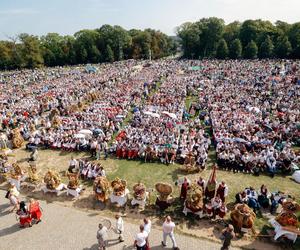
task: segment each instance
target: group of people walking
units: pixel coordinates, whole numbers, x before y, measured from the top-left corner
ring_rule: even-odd
[[[151,243],[149,238],[152,226],[152,222],[149,218],[145,217],[142,224],[140,224],[138,232],[135,235],[133,241],[133,246],[138,250],[150,250]],[[174,250],[179,250],[176,242],[174,233],[175,225],[170,216],[167,216],[162,226],[163,237],[162,238],[161,245],[166,248],[167,244],[167,237],[170,237]],[[114,240],[108,240],[108,232],[110,228],[107,228],[102,222],[98,226],[97,236],[99,250],[104,250],[109,246],[108,242],[112,241]],[[117,241],[122,242],[124,241],[124,231],[126,227],[124,227],[124,222],[122,216],[119,212],[115,217],[116,221],[115,227],[113,227],[114,231],[118,236]]]

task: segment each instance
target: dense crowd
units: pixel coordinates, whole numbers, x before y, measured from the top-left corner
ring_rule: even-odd
[[[110,154],[115,154],[117,158],[135,159],[139,158],[148,161],[158,160],[164,163],[183,162],[188,155],[192,155],[197,165],[204,168],[209,148],[212,142],[216,149],[218,167],[228,170],[250,172],[256,174],[267,171],[272,175],[279,171],[290,173],[295,167],[294,163],[299,162],[299,154],[293,150],[293,146],[300,144],[299,101],[300,90],[299,77],[299,62],[267,60],[263,61],[218,61],[214,60],[192,61],[160,60],[154,62],[129,60],[117,63],[100,65],[98,71],[91,74],[85,71],[83,67],[42,69],[10,72],[1,74],[0,121],[3,137],[10,139],[14,128],[18,127],[24,139],[28,141],[27,148],[41,147],[71,151],[76,150],[90,151],[93,156],[99,158],[102,151],[106,158]],[[192,100],[190,105],[186,100]]]

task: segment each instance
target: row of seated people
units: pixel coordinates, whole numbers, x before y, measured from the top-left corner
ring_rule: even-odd
[[[270,193],[267,188],[266,185],[262,185],[258,193],[253,187],[246,188],[242,191],[236,194],[235,199],[236,197],[236,203],[243,203],[248,204],[248,206],[252,208],[254,211],[256,213],[262,209],[269,209],[270,213],[272,214],[276,213],[279,204],[281,204],[288,198],[290,198],[290,196],[285,194],[285,193],[278,191]]]
[[[70,161],[68,171],[71,173],[75,172],[79,172],[80,176],[83,180],[91,180],[96,178],[99,176],[106,176],[105,170],[101,164],[102,163],[93,162],[89,161],[86,159],[81,159],[77,160],[72,157]]]
[[[293,165],[291,160],[283,155],[285,154],[279,154],[275,159],[273,151],[267,151],[259,153],[254,152],[253,154],[246,153],[242,156],[238,155],[233,152],[228,152],[224,151],[219,153],[217,159],[218,165],[220,169],[227,170],[235,172],[240,172],[251,173],[258,176],[262,173],[270,173],[273,177],[275,173],[290,174],[293,170]]]

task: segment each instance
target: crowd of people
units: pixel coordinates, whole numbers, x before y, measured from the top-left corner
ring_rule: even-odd
[[[105,250],[108,245],[108,231],[113,228],[115,232],[118,236],[118,241],[123,243],[124,239],[123,236],[125,228],[123,219],[121,214],[119,213],[115,215],[116,223],[114,227],[108,227],[102,223],[99,224],[97,234],[96,236],[98,240],[98,250]],[[150,250],[150,242],[149,237],[151,230],[152,226],[152,222],[149,218],[145,217],[142,224],[139,227],[139,232],[135,233],[133,245],[135,249],[140,250]],[[169,236],[172,242],[174,250],[179,250],[175,239],[174,230],[176,226],[172,220],[170,216],[166,216],[165,220],[162,226],[163,239],[161,242],[162,246],[165,247],[167,246],[167,237]]]
[[[97,73],[89,74],[82,68],[51,68],[1,74],[2,90],[0,96],[0,124],[2,132],[11,140],[13,128],[19,128],[24,139],[28,141],[27,148],[42,147],[69,151],[82,150],[90,151],[92,156],[98,159],[103,153],[106,159],[110,153],[118,158],[154,160],[167,164],[178,162],[183,163],[188,154],[193,156],[198,167],[204,167],[211,143],[216,147],[218,166],[223,169],[251,173],[258,175],[262,172],[269,172],[271,176],[279,172],[291,173],[295,167],[294,163],[299,161],[299,154],[293,150],[293,145],[299,145],[300,139],[299,110],[299,63],[295,61],[277,61],[273,60],[257,61],[178,61],[174,60],[144,61],[127,60],[127,61],[100,65]],[[195,64],[201,70],[190,70]],[[192,105],[185,103],[189,98],[193,100]]]

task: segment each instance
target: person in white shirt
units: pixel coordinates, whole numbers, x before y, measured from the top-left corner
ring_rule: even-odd
[[[152,223],[150,219],[146,217],[145,217],[143,221],[144,223],[144,232],[148,233],[147,234],[146,242],[147,246],[146,250],[147,249],[150,249],[149,242],[149,236],[151,231]]]
[[[144,231],[148,234],[148,238],[151,231],[151,228],[152,224],[150,219],[146,217],[146,219],[145,217],[143,221],[144,223]]]
[[[101,165],[100,170],[100,176],[101,176],[105,177],[106,175],[106,173],[103,167]]]
[[[176,250],[174,249],[178,250],[178,249],[174,234],[175,225],[174,221],[173,223],[170,216],[167,216],[165,222],[163,224],[163,241],[161,242],[164,247],[168,244],[166,244],[167,237],[168,235],[171,239],[173,244],[173,249]]]
[[[72,173],[75,168],[76,168],[77,164],[77,160],[75,159],[73,158],[75,157],[71,157],[71,159],[69,163],[69,166],[68,171]]]
[[[134,245],[135,246],[137,250],[146,250],[147,241],[146,241],[148,236],[147,232],[144,230],[144,226],[142,225],[140,225],[140,232],[136,234],[135,238]]]
[[[124,227],[124,223],[122,218],[120,214],[118,214],[115,216],[116,220],[116,230],[119,235],[119,237],[118,238],[120,242],[123,242],[124,241],[123,237]]]
[[[99,231],[98,229],[97,234],[98,244],[99,250],[105,250],[107,245],[107,235],[108,229],[100,223],[98,227],[99,227]]]

